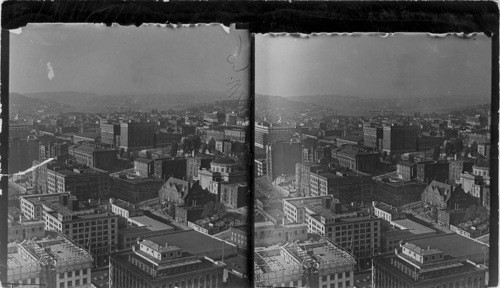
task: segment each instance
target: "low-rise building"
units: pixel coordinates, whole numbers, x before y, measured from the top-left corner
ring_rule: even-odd
[[[247,235],[248,230],[247,225],[240,225],[238,226],[230,227],[229,230],[231,234],[229,239],[227,240],[237,245],[239,249],[246,251],[248,250],[248,239]]]
[[[200,257],[192,254],[179,247],[168,242],[160,242],[155,238],[141,240],[129,250],[120,251],[110,256],[110,287],[127,287],[131,286],[136,287],[209,287],[214,288],[223,286],[223,273],[225,265],[221,262],[213,260],[207,257]]]
[[[422,198],[421,199],[423,204],[429,204],[437,207],[441,209],[463,209],[475,204],[477,201],[473,197],[473,196],[467,193],[462,189],[461,185],[452,185],[436,181],[432,181],[426,188],[422,194]]]
[[[237,208],[248,206],[248,197],[249,191],[248,186],[244,183],[222,183],[220,191],[220,202],[232,209],[239,209]]]
[[[41,212],[41,218],[45,224],[45,230],[58,232],[63,234],[76,243],[89,250],[93,256],[96,266],[103,266],[107,265],[107,255],[118,247],[117,246],[118,216],[107,212],[103,212],[98,208],[90,208],[80,209],[79,200],[65,192],[53,195],[36,195],[21,197],[21,208],[25,216],[30,217],[34,214],[36,219],[37,212]]]
[[[26,239],[41,238],[45,236],[45,231],[44,229],[45,225],[44,221],[40,220],[28,220],[23,216],[19,216],[19,218],[17,221],[8,219],[7,234],[8,232],[8,242],[13,242],[15,241],[20,242]]]
[[[26,240],[19,244],[10,244],[8,248],[7,261],[7,284],[23,286],[24,285],[69,288],[69,287],[84,288],[90,287],[91,279],[91,269],[93,260],[90,253],[63,237],[60,236],[54,239]]]
[[[254,222],[254,244],[256,247],[263,246],[269,246],[274,245],[279,243],[284,244],[288,242],[293,242],[298,240],[303,241],[307,239],[308,235],[308,227],[306,223],[293,223],[276,225],[270,221],[264,222]]]
[[[76,162],[94,168],[105,170],[109,170],[113,168],[117,158],[117,154],[116,150],[112,149],[102,149],[88,145],[82,144],[84,145],[76,145],[69,148],[69,154],[75,158]]]
[[[486,277],[487,267],[467,260],[460,260],[444,253],[438,249],[429,247],[423,248],[411,243],[404,243],[400,248],[388,253],[377,256],[373,259],[372,282],[372,287],[438,287],[476,287],[486,287],[485,281]]]
[[[144,178],[126,174],[119,174],[118,177],[113,177],[113,187],[112,196],[126,201],[133,204],[158,197],[158,192],[162,185],[163,181],[150,178]]]
[[[308,226],[308,233],[316,234],[326,236],[340,246],[352,252],[360,262],[360,266],[364,268],[367,264],[365,260],[379,251],[380,247],[380,241],[381,219],[359,212],[343,213],[338,202],[334,201],[327,197],[309,197],[305,198],[291,198],[283,199],[284,212],[287,219],[292,222],[297,223],[306,223]]]
[[[332,151],[332,158],[338,161],[339,165],[349,168],[353,170],[360,171],[366,173],[372,173],[377,169],[380,155],[376,152],[370,152],[367,150],[360,147],[352,146],[347,146],[347,147],[337,150]]]

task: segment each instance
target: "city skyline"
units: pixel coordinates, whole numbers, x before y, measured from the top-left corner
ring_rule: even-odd
[[[491,77],[491,39],[483,34],[477,34],[466,39],[451,35],[443,37],[432,37],[425,33],[395,33],[390,35],[369,33],[362,33],[353,35],[314,35],[289,37],[269,34],[256,34],[255,56],[256,94],[289,97],[317,95],[329,95],[356,96],[362,98],[421,97],[458,96],[477,96],[490,97]]]

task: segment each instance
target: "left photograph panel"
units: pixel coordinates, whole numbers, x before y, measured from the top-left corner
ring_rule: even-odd
[[[70,287],[246,287],[250,286],[247,259],[249,227],[248,220],[250,198],[249,175],[249,148],[250,33],[235,24],[227,26],[219,24],[175,25],[109,26],[93,24],[32,24],[9,33],[9,120],[8,176],[8,221],[0,226],[1,232],[8,234],[7,255],[0,255],[7,263],[6,277],[2,274],[1,285],[28,285],[63,288]]]

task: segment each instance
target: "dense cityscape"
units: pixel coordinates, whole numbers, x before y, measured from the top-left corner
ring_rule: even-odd
[[[278,105],[270,105],[267,101],[284,101],[262,96],[255,123],[255,181],[254,266],[256,286],[282,287],[363,288],[374,287],[487,287],[489,251],[490,168],[490,105],[478,105],[443,114],[433,113],[426,114],[397,112],[393,110],[373,111],[367,116],[342,116],[318,112],[327,111],[328,107],[302,103],[294,114]]]
[[[244,101],[221,101],[210,104],[200,104],[184,110],[138,112],[126,107],[115,107],[107,113],[93,113],[73,112],[71,108],[52,101],[29,98],[20,94],[11,96],[9,133],[9,178],[8,283],[18,286],[29,285],[60,288],[77,287],[248,287],[247,258],[247,206],[249,194],[248,178],[248,107]],[[19,173],[31,167],[36,167],[31,173]]]

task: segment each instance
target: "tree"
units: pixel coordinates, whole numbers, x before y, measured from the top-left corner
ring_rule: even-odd
[[[212,200],[204,205],[204,209],[201,216],[203,217],[201,218],[207,218],[211,217],[214,213],[215,209],[215,204]]]
[[[193,135],[192,138],[193,136],[192,143],[192,149],[197,152],[198,152],[200,148],[202,143],[201,139],[199,135]]]
[[[119,153],[120,158],[123,158],[123,156],[125,152],[124,148],[120,148]]]
[[[179,143],[175,142],[171,145],[170,156],[172,157],[176,157],[177,155],[178,150],[179,146],[178,148],[178,144]]]
[[[433,160],[438,160],[440,157],[440,150],[441,148],[439,144],[434,147],[433,156],[432,155]]]
[[[213,153],[215,151],[216,143],[215,139],[213,138],[211,138],[208,143],[207,146],[209,147],[207,147],[210,153]]]

